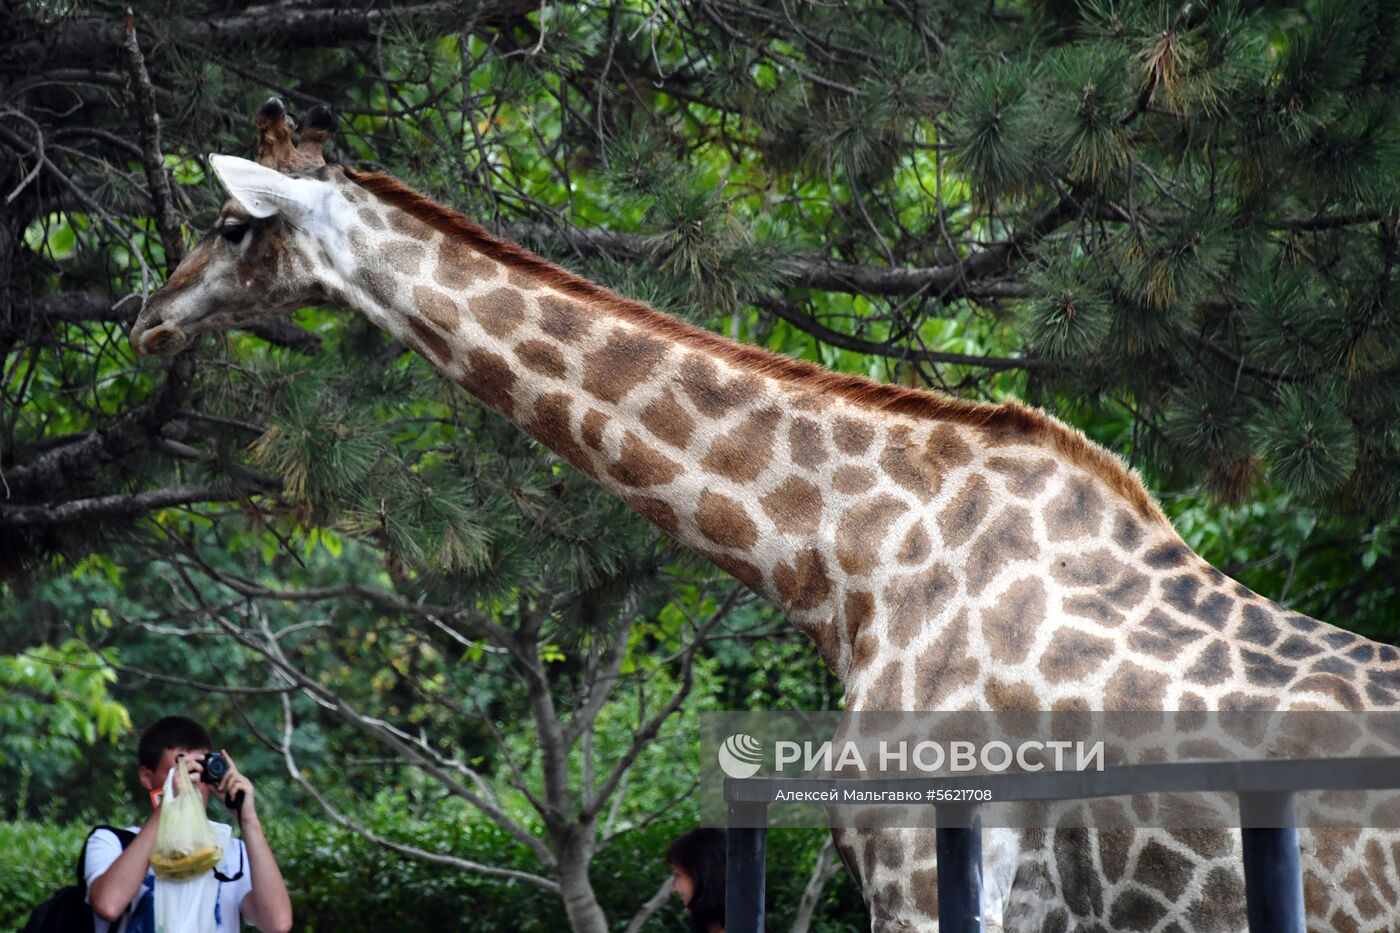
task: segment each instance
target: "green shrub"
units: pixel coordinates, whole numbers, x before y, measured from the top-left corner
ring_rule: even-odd
[[[449,867],[402,857],[328,823],[303,818],[267,824],[268,836],[290,890],[299,931],[335,930],[345,933],[391,929],[557,931],[568,928],[559,899],[541,889],[516,881],[486,878]],[[18,929],[34,905],[71,880],[75,861],[89,826],[0,822],[0,930]],[[621,929],[670,873],[663,856],[670,841],[693,824],[656,824],[620,836],[594,860],[592,874],[595,890],[615,929]],[[450,852],[482,863],[537,872],[532,853],[492,824],[477,820],[410,821],[398,819],[394,837],[428,850]],[[782,830],[769,833],[768,894],[773,930],[789,929],[823,834],[816,830]],[[813,930],[845,930],[869,923],[850,877],[841,872],[828,886]],[[648,925],[648,931],[685,930],[678,902],[673,899]]]

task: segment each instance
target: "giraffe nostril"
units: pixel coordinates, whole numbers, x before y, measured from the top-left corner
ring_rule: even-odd
[[[188,339],[187,334],[176,325],[157,323],[140,328],[132,334],[131,343],[138,355],[150,355],[157,356],[173,354],[183,348]]]

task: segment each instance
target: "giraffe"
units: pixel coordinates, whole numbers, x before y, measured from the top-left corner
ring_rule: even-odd
[[[1141,482],[1113,455],[1055,419],[1017,403],[981,404],[834,373],[700,330],[573,275],[383,175],[324,163],[328,122],[323,117],[293,146],[292,124],[275,98],[260,112],[256,162],[212,154],[210,164],[230,196],[213,227],[145,305],[129,337],[136,354],[176,354],[196,335],[319,302],[360,313],[660,528],[784,610],[844,684],[850,710],[1021,709],[1126,710],[1295,708],[1393,709],[1400,705],[1400,652],[1276,606],[1212,568],[1185,545]],[[1238,832],[989,830],[985,856],[988,930],[1141,930],[1159,933],[1234,933],[1245,930]],[[1400,844],[1395,835],[1369,829],[1304,833],[1305,900],[1314,927],[1359,933],[1394,929],[1400,906]],[[937,930],[933,834],[908,830],[837,830],[841,858],[859,881],[876,930]]]

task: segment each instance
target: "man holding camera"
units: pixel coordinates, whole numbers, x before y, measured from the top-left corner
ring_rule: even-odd
[[[200,918],[196,928],[221,933],[238,933],[240,914],[265,933],[287,933],[292,927],[292,911],[288,893],[257,816],[253,784],[238,769],[226,752],[210,755],[211,738],[201,725],[183,716],[165,717],[143,731],[138,748],[139,779],[151,794],[152,812],[140,827],[129,827],[135,835],[124,849],[117,835],[105,829],[92,833],[86,846],[84,863],[89,903],[93,908],[96,933],[155,933],[154,887],[158,883],[150,867],[160,820],[159,796],[169,772],[182,756],[206,803],[212,789],[232,808],[236,806],[242,829],[242,839],[230,839],[220,862],[212,869],[219,888],[212,917]]]

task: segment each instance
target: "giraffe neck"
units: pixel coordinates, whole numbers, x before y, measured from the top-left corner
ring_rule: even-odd
[[[337,298],[409,345],[454,381],[625,501],[642,516],[789,612],[835,665],[842,662],[834,640],[832,572],[819,541],[825,520],[841,514],[836,498],[865,491],[877,481],[873,466],[835,465],[822,414],[832,407],[819,393],[733,364],[644,321],[618,312],[615,300],[568,293],[539,271],[500,261],[388,204],[368,200],[358,204],[337,256]],[[874,429],[842,417],[834,441],[851,454],[873,451]]]
[[[858,707],[935,708],[971,688],[993,706],[1022,705],[1035,686],[1058,685],[1082,646],[1109,658],[1131,651],[1129,631],[1152,622],[1141,603],[1157,596],[1142,563],[1152,547],[1179,540],[1141,487],[1113,458],[1063,427],[1020,406],[979,406],[842,377],[736,345],[618,298],[459,221],[432,223],[439,208],[421,198],[410,208],[351,186],[353,220],[334,254],[340,299],[399,337],[460,385],[620,497],[644,517],[784,609],[842,679]],[[1111,694],[1134,683],[1090,681],[1087,708],[1101,708]],[[1079,614],[1081,622],[1062,626],[1065,614]]]

